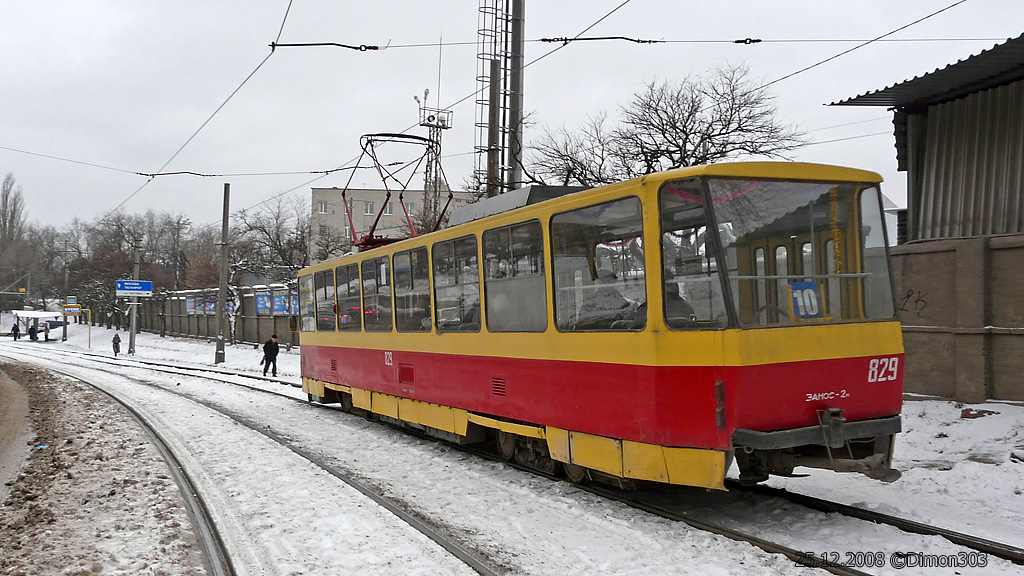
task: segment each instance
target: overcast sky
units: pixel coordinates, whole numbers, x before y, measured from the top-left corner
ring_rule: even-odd
[[[122,1],[70,1],[5,2],[0,27],[0,176],[12,171],[24,192],[29,220],[61,226],[76,216],[88,221],[115,208],[138,214],[150,209],[182,213],[201,226],[219,221],[223,182],[231,182],[233,211],[291,191],[308,201],[311,187],[345,187],[349,172],[314,174],[355,163],[361,134],[404,131],[418,123],[415,96],[430,88],[430,105],[446,108],[475,92],[478,3],[474,1],[360,2],[295,0],[288,12],[288,0]],[[654,45],[618,41],[573,43],[525,69],[525,109],[541,127],[573,127],[590,115],[615,110],[648,81],[702,75],[719,66],[746,64],[754,81],[769,83],[954,4],[955,0],[872,0],[855,2],[734,0],[700,3],[677,0],[631,0],[585,34],[667,41]],[[951,64],[1024,32],[1024,3],[1020,0],[968,0],[886,39],[935,39],[927,42],[879,41],[771,86],[781,121],[799,126],[815,142],[792,155],[795,160],[849,165],[882,173],[884,192],[900,205],[905,204],[905,175],[896,171],[890,113],[881,108],[829,107],[824,104],[891,85]],[[622,4],[622,0],[526,1],[526,61],[532,61],[559,45],[535,41],[547,37],[573,37]],[[454,127],[444,133],[443,168],[455,187],[473,170],[474,98],[453,106]],[[279,43],[324,42],[391,47],[376,52],[329,47],[269,49],[280,33]],[[224,177],[166,176],[151,179],[137,174],[162,170],[237,175]],[[370,171],[358,171],[353,186],[381,186]],[[213,114],[213,118],[165,168],[165,164]],[[763,38],[762,44],[739,45],[732,39]],[[273,176],[241,176],[269,172],[299,173]]]

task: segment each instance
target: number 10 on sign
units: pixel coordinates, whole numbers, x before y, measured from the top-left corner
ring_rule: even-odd
[[[789,284],[791,291],[793,310],[794,315],[799,318],[819,318],[823,315],[819,305],[817,294],[816,283],[812,281],[810,282],[792,282]]]

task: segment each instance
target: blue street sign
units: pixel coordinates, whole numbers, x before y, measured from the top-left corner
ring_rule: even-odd
[[[116,297],[127,296],[150,297],[152,296],[153,285],[152,281],[122,280],[116,280]]]

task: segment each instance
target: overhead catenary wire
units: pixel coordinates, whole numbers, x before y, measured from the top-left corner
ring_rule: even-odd
[[[263,59],[212,113],[192,134],[171,156],[159,169],[154,172],[158,173],[162,172],[195,138],[262,67],[274,54],[274,50],[272,49]],[[106,213],[108,215],[115,212],[128,202],[152,182],[153,178],[151,176],[149,179],[112,209]],[[292,4],[292,0],[290,0],[285,12],[278,34],[278,40],[283,32],[290,10]]]
[[[831,143],[858,139],[884,135],[892,135],[892,131],[882,131],[873,133],[840,138],[821,141],[811,142],[803,145],[806,146],[810,146]]]
[[[933,17],[968,1],[969,0],[958,0],[952,4],[875,38],[864,42],[858,45],[791,73],[776,79],[761,86],[762,89],[810,70],[878,41]]]
[[[306,186],[327,176],[323,175],[308,181],[297,186],[269,197],[247,208],[247,210],[252,209]],[[616,12],[629,3],[632,0],[625,0],[613,8],[581,31],[577,36],[581,36],[589,31]],[[555,48],[528,63],[524,64],[525,68],[540,61],[565,47],[564,45]],[[477,90],[445,107],[450,109],[476,96],[480,92]],[[398,133],[403,134],[416,127],[418,123],[406,128]],[[346,166],[357,160],[355,158],[341,165]],[[437,45],[431,43],[432,47]]]
[[[1004,37],[936,37],[914,38],[882,38],[878,39],[856,38],[778,38],[702,39],[666,39],[648,40],[636,39],[618,36],[595,38],[580,38],[576,40],[626,40],[641,44],[805,44],[828,43],[862,43],[867,41],[886,43],[916,43],[1004,41]],[[476,46],[476,41],[446,41],[442,42],[402,43],[391,43],[386,46],[387,49],[404,49]],[[561,42],[564,38],[537,38],[524,40],[527,44]]]
[[[573,38],[544,38],[527,40],[528,43],[583,40],[623,39],[638,43],[689,44],[740,44],[831,43],[843,43],[856,42],[862,44],[801,70],[807,70],[870,43],[883,42],[906,43],[935,42],[1002,41],[1001,37],[938,37],[916,38],[888,38],[888,36],[966,1],[956,3],[882,36],[870,39],[840,38],[800,38],[712,39],[677,39],[643,40],[614,36],[589,38],[580,36]],[[197,174],[187,171],[167,173],[160,171],[152,173],[109,166],[43,153],[5,146],[0,146],[4,150],[87,166],[148,177],[181,174],[190,174],[205,177],[261,176],[315,174],[329,174],[343,168],[325,170],[212,174]],[[436,48],[444,46],[474,46],[476,41],[439,41],[437,42],[394,44],[390,43],[384,48]],[[289,46],[312,45],[332,45],[353,48],[379,49],[378,46],[363,45],[353,46],[337,43],[310,43],[306,44],[288,44]],[[275,41],[271,46],[286,46],[279,43],[292,5],[290,0]],[[114,211],[128,201],[130,197],[117,206]],[[470,155],[472,151],[455,155]],[[789,76],[772,81],[777,83]],[[612,12],[622,7],[624,3],[616,7]],[[460,100],[451,105],[456,105],[465,100]],[[141,191],[141,186],[133,195]],[[601,19],[610,16],[610,12]],[[200,129],[208,123],[209,118]]]
[[[998,38],[918,38],[896,39],[886,37],[897,32],[967,1],[961,0],[955,3],[884,35],[865,41],[835,38],[813,39],[759,39],[761,43],[861,42],[858,46],[786,76],[777,79],[766,85],[775,83],[820,65],[874,42],[917,42],[999,40]],[[167,173],[163,171],[189,144],[267,61],[271,55],[267,55],[242,83],[164,164],[159,171],[150,173],[139,171],[135,171],[4,147],[0,148],[105,169],[144,176],[151,178],[115,207],[111,212],[115,211],[123,206],[145,188],[154,177],[188,173],[189,171]],[[291,192],[335,172],[349,168],[350,161],[337,167],[326,170],[280,172],[258,172],[215,174],[192,173],[202,177],[260,176],[316,174],[317,178],[292,188],[269,199]],[[474,44],[470,42],[448,42],[439,41],[419,44],[388,44],[387,48],[399,48],[451,46]],[[736,40],[667,39],[657,43],[735,43]],[[577,35],[577,39],[586,40],[582,35],[629,3],[629,0],[622,2]],[[275,41],[275,45],[280,41],[293,2],[289,2]],[[563,45],[528,63],[527,66],[534,64],[565,46]],[[445,155],[446,158],[456,156],[473,154],[473,151],[459,154]],[[473,96],[472,94],[456,102],[452,106],[460,104]],[[624,38],[611,36],[602,38]],[[531,42],[541,42],[541,38]]]

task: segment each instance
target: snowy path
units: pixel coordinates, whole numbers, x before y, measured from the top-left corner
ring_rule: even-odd
[[[423,441],[335,410],[316,408],[194,378],[155,375],[152,371],[124,368],[126,374],[141,375],[256,419],[344,468],[360,475],[360,479],[407,503],[515,573],[734,573],[737,566],[758,573],[802,573],[789,562],[732,542],[643,514],[583,493],[570,485],[540,479],[459,453],[442,444]],[[857,476],[811,471],[809,478],[772,480],[790,489],[1024,546],[1024,466],[1019,461],[1024,448],[1024,408],[995,402],[974,407],[998,412],[979,419],[962,419],[959,404],[924,399],[905,403],[904,430],[897,442],[896,466],[905,472],[904,479],[888,485]],[[739,519],[759,519],[767,533],[809,542],[813,551],[874,551],[885,543],[921,553],[938,550],[933,544],[910,537],[863,532],[843,520],[832,523],[816,514],[784,510],[785,505],[750,504],[716,511]],[[140,334],[140,358],[212,362],[212,344]],[[259,352],[242,348],[228,348],[229,368],[254,371]],[[294,352],[281,357],[281,371],[286,380],[297,380],[299,360]],[[288,386],[255,383],[294,397],[305,398],[300,390]],[[82,336],[74,334],[65,349],[85,345]],[[931,574],[935,571],[904,569],[880,573]],[[1019,567],[1009,566],[1006,571],[1020,573]],[[987,573],[1003,568],[994,563]]]
[[[246,564],[276,574],[320,572],[310,566],[373,566],[374,557],[391,558],[416,535],[378,533],[362,539],[365,549],[350,546],[347,536],[363,527],[362,506],[351,501],[331,477],[309,470],[231,423],[203,408],[155,388],[129,382],[144,379],[257,421],[339,466],[360,474],[361,480],[418,511],[516,574],[728,574],[740,565],[765,574],[814,573],[780,557],[586,494],[565,483],[553,482],[462,454],[438,443],[425,441],[335,410],[317,408],[230,385],[192,377],[176,377],[130,367],[89,369],[90,360],[54,362],[54,366],[102,380],[113,393],[132,398],[132,403],[150,418],[167,426],[168,441],[179,455],[185,450],[205,474],[196,480],[219,484],[214,490],[223,505],[234,510],[224,518],[230,531],[229,550],[239,542],[264,543],[243,553]],[[402,573],[414,572],[422,557],[404,557]],[[437,566],[435,572],[460,573]],[[335,508],[332,501],[347,503]]]
[[[154,386],[139,386],[137,379],[87,367],[54,364],[50,366],[77,374],[126,402],[158,430],[193,477],[208,504],[239,575],[278,575],[351,572],[365,573],[402,571],[407,574],[474,574],[468,567],[348,486],[255,431],[179,395]],[[347,550],[343,555],[330,553],[334,547]],[[387,541],[386,553],[379,544]]]

